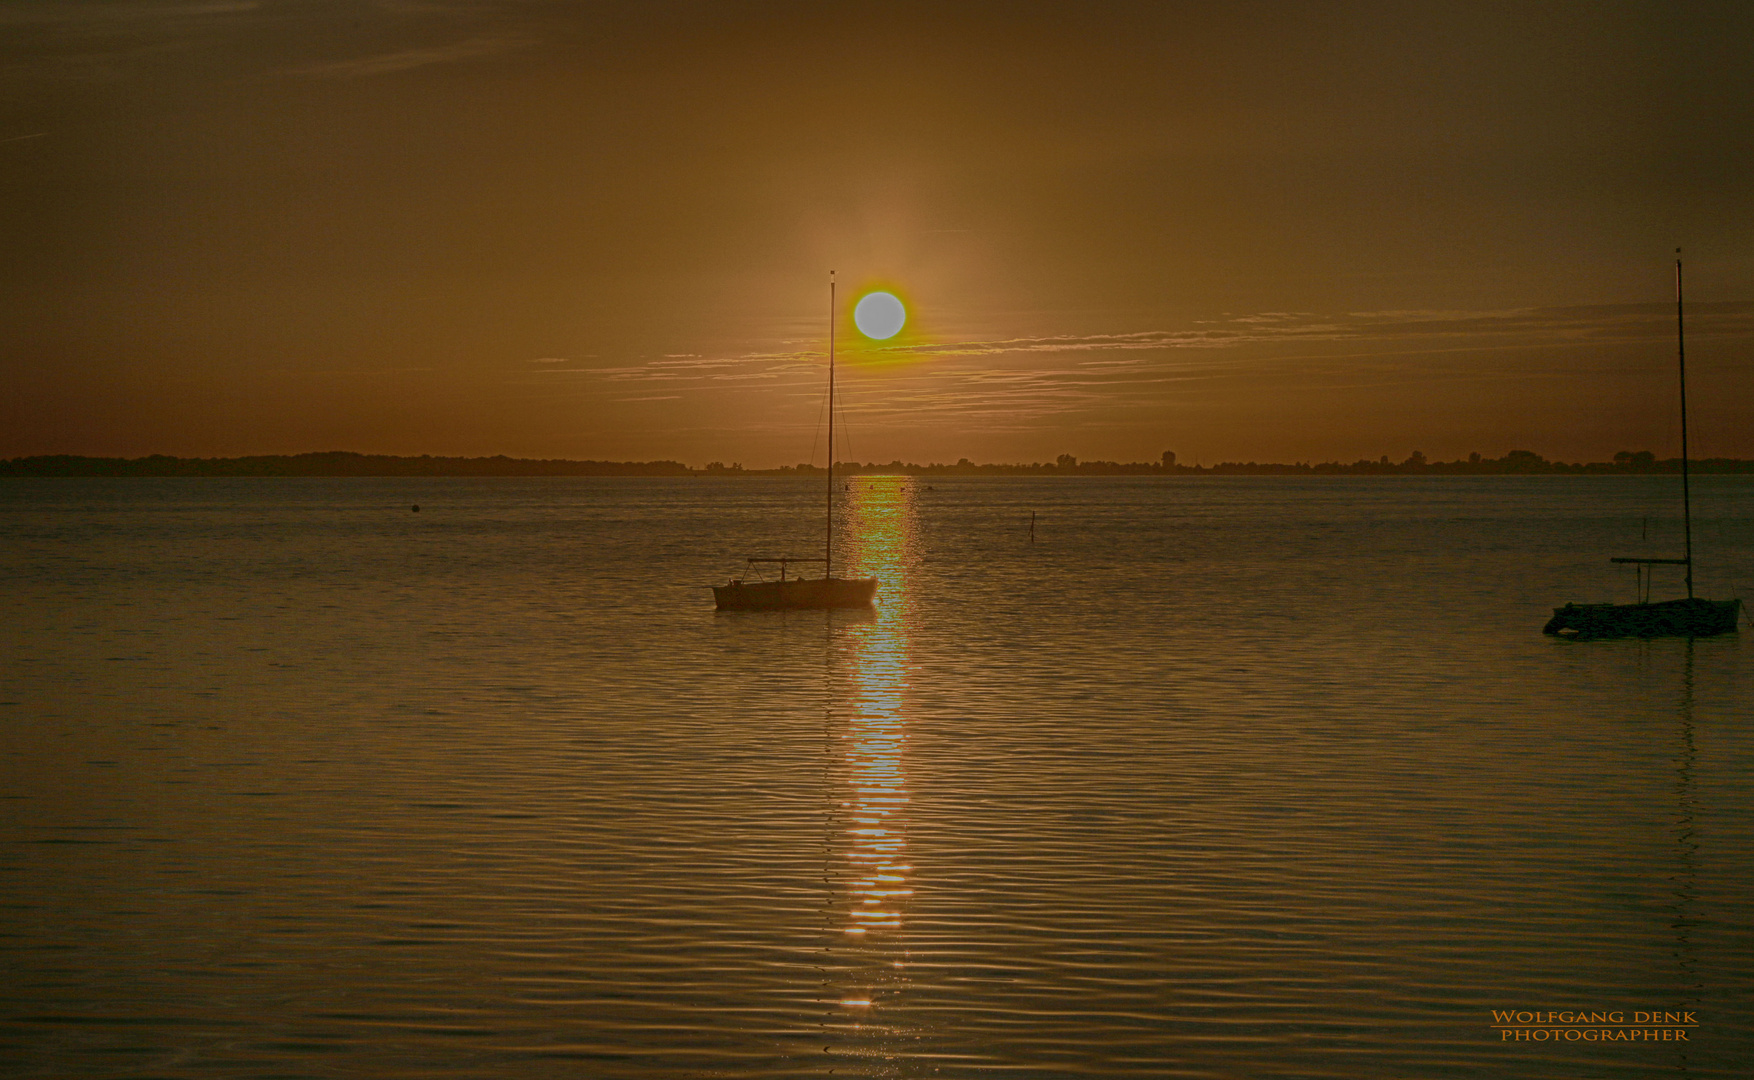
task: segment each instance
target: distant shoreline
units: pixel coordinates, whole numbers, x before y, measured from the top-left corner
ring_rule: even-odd
[[[697,470],[677,461],[627,462],[555,459],[370,455],[339,451],[333,452],[227,458],[182,458],[160,455],[129,459],[70,455],[41,455],[0,461],[0,477],[528,477],[551,476],[660,477],[821,476],[823,467],[804,465],[752,470],[715,462]],[[1611,462],[1577,463],[1550,461],[1530,451],[1513,451],[1499,459],[1476,456],[1449,462],[1426,461],[1418,452],[1397,464],[1385,456],[1375,461],[1299,463],[1222,462],[1212,465],[1178,465],[1173,454],[1158,462],[1079,461],[1067,454],[1050,463],[976,464],[964,459],[955,465],[903,463],[836,463],[836,473],[855,475],[968,476],[1025,476],[1374,475],[1631,475],[1680,473],[1680,459],[1658,459],[1649,452],[1619,452]],[[1690,471],[1700,474],[1754,474],[1754,460],[1711,458],[1690,462]]]

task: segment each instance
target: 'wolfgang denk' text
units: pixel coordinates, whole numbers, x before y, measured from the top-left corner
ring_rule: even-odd
[[[1696,1013],[1690,1010],[1672,1011],[1650,1010],[1504,1011],[1491,1009],[1493,1025],[1504,1042],[1691,1042],[1690,1033],[1699,1026]]]

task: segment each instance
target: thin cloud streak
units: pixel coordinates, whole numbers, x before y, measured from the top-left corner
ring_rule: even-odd
[[[1673,333],[1672,310],[1660,305],[1490,311],[1392,311],[1343,313],[1271,312],[1234,317],[1193,330],[1023,337],[849,350],[844,367],[843,412],[868,434],[947,424],[970,435],[1026,432],[1048,422],[1086,427],[1119,410],[1137,417],[1174,401],[1201,401],[1242,380],[1283,393],[1332,395],[1338,393],[1572,380],[1585,373],[1576,357],[1525,369],[1527,352],[1665,340]],[[531,374],[566,376],[605,388],[663,387],[663,394],[611,398],[617,402],[714,401],[729,393],[758,391],[777,406],[761,410],[759,423],[766,432],[810,429],[805,413],[821,401],[823,355],[812,351],[757,351],[736,355],[670,354],[641,363],[595,368],[550,366]],[[1703,337],[1746,333],[1754,327],[1754,304],[1701,305],[1690,328]],[[1605,357],[1586,361],[1591,374],[1633,373],[1628,362]],[[1516,365],[1492,357],[1522,357]]]
[[[871,350],[885,356],[980,356],[1010,354],[1229,348],[1291,341],[1398,340],[1416,337],[1537,335],[1577,340],[1630,341],[1657,339],[1672,333],[1670,309],[1656,305],[1570,309],[1522,309],[1482,312],[1404,312],[1349,313],[1341,318],[1290,313],[1270,313],[1229,319],[1227,328],[1190,331],[1152,331],[1122,334],[1068,335],[896,346]],[[1718,304],[1696,306],[1693,316],[1695,334],[1743,334],[1754,331],[1754,304]]]
[[[155,0],[133,3],[74,4],[53,0],[49,2],[24,3],[12,2],[0,8],[0,26],[80,26],[103,27],[120,23],[157,22],[167,19],[235,14],[260,10],[259,0],[208,0],[204,2],[178,3]]]
[[[445,45],[402,50],[368,57],[283,69],[283,74],[324,79],[347,80],[399,73],[430,66],[482,59],[497,56],[535,44],[537,38],[524,34],[489,37],[478,37]]]
[[[1619,343],[1663,339],[1673,332],[1666,310],[1654,304],[1633,307],[1472,312],[1353,312],[1339,318],[1298,313],[1269,313],[1234,318],[1222,329],[1028,337],[869,348],[864,353],[887,360],[911,357],[926,360],[1085,353],[1201,351],[1201,357],[1175,361],[1180,368],[1215,368],[1245,364],[1254,370],[1275,365],[1275,358],[1255,355],[1221,361],[1211,353],[1278,344],[1340,342],[1394,346],[1389,350],[1347,352],[1345,359],[1380,357],[1386,365],[1407,356],[1575,345],[1582,342]],[[548,373],[573,373],[614,381],[724,380],[811,372],[820,365],[821,355],[809,352],[754,352],[730,357],[655,360],[644,364],[591,368],[551,368]],[[927,369],[922,375],[935,378],[948,369],[970,383],[1017,382],[1128,374],[1153,367],[1150,356],[1075,361],[1069,369],[1031,368]],[[1703,305],[1695,312],[1692,332],[1701,337],[1754,333],[1754,304]],[[1401,343],[1443,338],[1470,338],[1465,345],[1408,349]],[[1341,354],[1318,354],[1276,360],[1340,358]]]

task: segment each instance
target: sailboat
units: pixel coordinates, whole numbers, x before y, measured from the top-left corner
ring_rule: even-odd
[[[726,585],[712,587],[718,610],[784,610],[870,607],[879,583],[877,578],[838,578],[834,576],[834,416],[835,372],[835,274],[831,270],[829,319],[828,452],[825,549],[823,557],[761,557],[748,559],[746,575],[768,564],[779,564],[779,580],[747,580],[733,577]],[[823,563],[822,578],[788,577],[788,567],[794,563]]]
[[[1682,288],[1682,264],[1678,249],[1675,267],[1678,360],[1680,376],[1681,464],[1685,550],[1683,558],[1653,558],[1613,557],[1611,563],[1635,565],[1640,572],[1641,594],[1637,604],[1569,604],[1557,609],[1542,630],[1544,634],[1590,639],[1619,637],[1706,636],[1737,632],[1742,601],[1738,599],[1716,601],[1695,597],[1691,535]],[[1650,603],[1647,573],[1653,565],[1679,565],[1685,569],[1686,598]]]

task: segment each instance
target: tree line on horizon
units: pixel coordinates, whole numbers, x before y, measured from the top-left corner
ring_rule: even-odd
[[[0,477],[164,477],[187,476],[229,477],[533,477],[540,476],[709,477],[822,475],[824,467],[805,464],[769,469],[750,469],[715,461],[698,470],[673,460],[640,462],[494,457],[393,456],[334,451],[291,455],[264,455],[230,458],[182,458],[158,454],[134,459],[68,455],[40,455],[0,461]],[[1429,461],[1419,450],[1397,463],[1385,455],[1376,460],[1283,463],[1223,462],[1211,465],[1181,465],[1172,451],[1153,462],[1081,461],[1071,454],[1060,454],[1054,462],[979,465],[964,457],[954,464],[836,462],[835,471],[843,474],[945,476],[1016,475],[1431,475],[1632,474],[1679,473],[1680,459],[1659,459],[1650,451],[1621,451],[1609,462],[1575,463],[1551,461],[1529,450],[1514,450],[1500,458],[1486,458],[1478,453],[1453,461]],[[1696,473],[1754,473],[1754,460],[1711,458],[1689,462]]]

